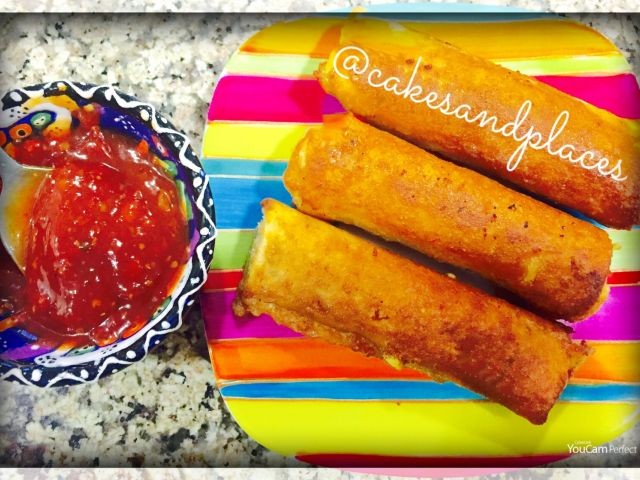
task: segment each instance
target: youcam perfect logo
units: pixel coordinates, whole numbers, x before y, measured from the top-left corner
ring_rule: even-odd
[[[603,445],[594,445],[590,442],[586,441],[580,441],[566,445],[570,454],[637,454],[637,446],[629,447],[625,446]]]

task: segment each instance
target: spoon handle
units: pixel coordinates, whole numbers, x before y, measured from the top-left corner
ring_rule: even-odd
[[[21,168],[19,164],[11,157],[7,154],[3,148],[0,148],[0,176],[4,181],[5,183],[9,183],[9,180],[19,174]]]

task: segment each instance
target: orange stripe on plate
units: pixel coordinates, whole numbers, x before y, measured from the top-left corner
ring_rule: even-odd
[[[284,379],[352,378],[365,379],[427,379],[427,375],[408,369],[396,369],[380,359],[367,357],[344,347],[333,345],[318,339],[308,338],[293,338],[289,339],[250,339],[215,341],[209,343],[217,380]],[[640,342],[588,342],[595,352],[575,373],[575,379],[585,381],[640,382]]]
[[[576,378],[587,379],[599,381],[626,382],[640,382],[640,342],[625,341],[615,342],[600,342],[592,341],[587,343],[594,349],[594,352],[576,372]]]
[[[333,48],[339,44],[340,32],[345,19],[338,17],[324,18],[314,17],[288,22],[280,22],[262,30],[252,37],[240,47],[240,51],[256,53],[285,53],[300,54],[318,58],[326,58]]]
[[[231,340],[209,343],[216,372],[216,378],[220,380],[236,379],[238,380],[253,379],[338,378],[429,378],[424,375],[409,369],[397,370],[380,359],[370,358],[346,348],[329,344],[319,339],[305,338],[290,339],[246,340]]]

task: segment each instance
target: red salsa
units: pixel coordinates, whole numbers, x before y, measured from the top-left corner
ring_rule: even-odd
[[[13,156],[21,163],[54,167],[38,190],[32,216],[26,259],[25,284],[21,287],[19,278],[13,290],[0,293],[24,308],[18,317],[27,329],[41,337],[79,344],[93,343],[103,345],[134,332],[147,322],[176,283],[188,254],[188,238],[185,214],[180,202],[175,182],[169,178],[147,144],[114,132],[101,129],[99,125],[99,107],[91,105],[77,112],[78,125],[62,138],[33,137],[14,145]]]
[[[22,309],[24,304],[24,288],[27,281],[15,264],[0,242],[0,279],[3,279],[0,283],[0,319],[9,313],[18,311]]]

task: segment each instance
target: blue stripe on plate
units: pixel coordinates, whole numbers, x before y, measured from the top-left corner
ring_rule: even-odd
[[[359,12],[360,15],[365,14],[371,16],[396,19],[401,18],[415,21],[425,20],[432,16],[437,17],[430,21],[447,22],[484,22],[507,21],[535,19],[554,16],[553,14],[542,12],[538,13],[519,7],[484,5],[480,4],[432,3],[417,3],[404,5],[396,3],[379,5],[364,5],[364,12]],[[353,13],[353,7],[348,7],[334,10],[336,12],[342,12]],[[318,15],[327,16],[326,12]]]
[[[442,384],[429,381],[305,381],[241,383],[224,386],[221,391],[224,396],[238,398],[318,399],[339,400],[477,400],[485,398],[453,383],[447,382]],[[560,398],[565,401],[640,401],[640,385],[630,384],[606,384],[604,385],[568,385]]]
[[[287,166],[287,161],[260,160],[217,158],[205,158],[202,163],[206,173],[213,176],[226,175],[254,177],[282,177]],[[556,206],[567,213],[580,219],[588,222],[604,230],[608,230],[608,228],[597,222],[574,210]],[[640,226],[634,225],[631,230],[639,230]]]
[[[391,10],[379,12],[367,10],[364,15],[392,21],[413,21],[429,23],[466,23],[509,22],[546,19],[553,18],[553,14],[526,13],[525,9],[507,10],[497,10],[488,6],[474,5],[478,7],[490,7],[488,8],[481,8],[474,12],[470,13],[468,8],[464,9],[468,5],[445,4],[455,8],[448,8],[443,13],[442,8],[423,11],[419,13],[401,13]],[[432,4],[435,6],[439,4]]]
[[[207,158],[201,161],[207,175],[214,175],[263,176],[282,176],[287,165],[286,161],[245,160],[239,159],[212,158]]]
[[[566,212],[580,219],[590,223],[602,229],[607,230],[609,229],[609,228],[586,216],[581,213],[574,210],[568,209],[564,209]],[[631,230],[638,230],[640,229],[640,225],[635,225],[631,227]]]
[[[262,217],[260,201],[266,198],[273,198],[287,204],[291,204],[292,200],[290,195],[286,190],[281,179],[231,178],[219,178],[212,178],[210,183],[216,207],[217,229],[246,229],[255,228]]]

